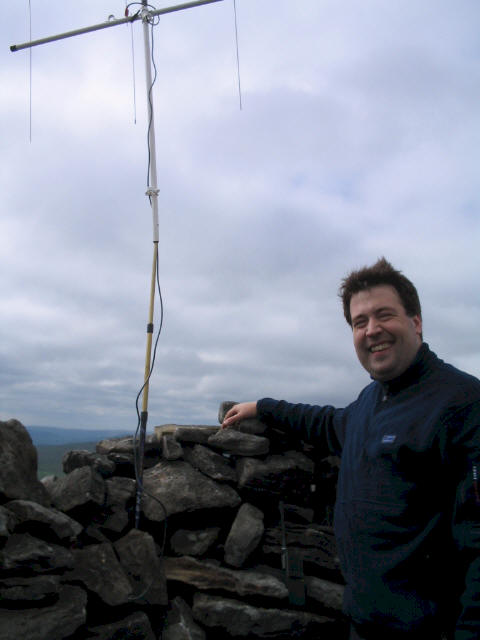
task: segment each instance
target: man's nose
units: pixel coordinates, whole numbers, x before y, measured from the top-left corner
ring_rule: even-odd
[[[379,323],[376,318],[370,318],[367,323],[366,328],[366,336],[370,336],[378,334],[381,330]]]

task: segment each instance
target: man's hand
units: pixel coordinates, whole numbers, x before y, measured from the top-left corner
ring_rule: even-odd
[[[224,420],[222,424],[222,429],[227,428],[236,423],[242,420],[250,418],[255,418],[257,414],[257,405],[256,401],[254,402],[250,402],[240,403],[233,406],[226,414]]]

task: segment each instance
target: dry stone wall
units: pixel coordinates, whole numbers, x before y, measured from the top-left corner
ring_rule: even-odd
[[[138,526],[135,526],[138,446],[135,437],[99,441],[96,452],[70,451],[63,459],[64,476],[37,480],[36,453],[27,430],[17,421],[0,422],[0,640],[23,638],[31,640],[135,639],[158,640],[213,640],[229,638],[307,638],[340,640],[348,636],[341,610],[343,587],[331,524],[337,472],[337,459],[316,460],[311,448],[253,420],[244,421],[235,429],[196,425],[162,425],[146,439],[143,469],[143,490]],[[219,422],[232,403],[222,403],[219,413]]]

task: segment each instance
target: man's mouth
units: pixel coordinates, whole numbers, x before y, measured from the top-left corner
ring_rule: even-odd
[[[383,343],[375,345],[369,348],[370,352],[374,353],[386,350],[387,349],[390,347],[390,343]]]

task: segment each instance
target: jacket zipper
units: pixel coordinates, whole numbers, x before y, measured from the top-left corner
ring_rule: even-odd
[[[473,465],[473,485],[475,496],[475,498],[477,505],[480,505],[480,495],[478,485],[478,474],[477,465]]]

